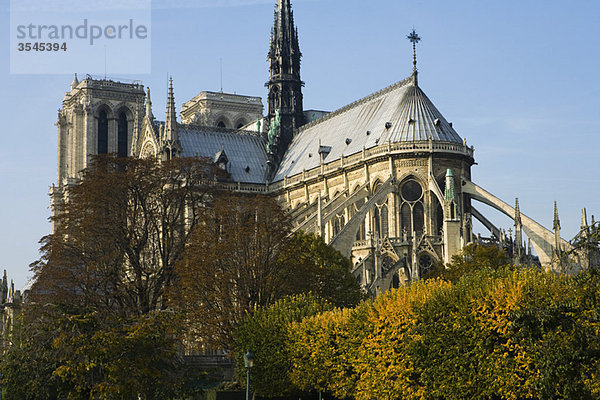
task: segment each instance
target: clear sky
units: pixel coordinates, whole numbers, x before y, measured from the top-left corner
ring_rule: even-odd
[[[414,26],[423,40],[418,46],[419,84],[457,132],[476,148],[472,180],[512,205],[518,195],[522,212],[548,227],[552,226],[553,200],[558,202],[563,238],[568,239],[578,232],[582,206],[600,219],[600,43],[600,1],[508,1],[295,0],[292,5],[300,39],[305,109],[333,110],[411,75],[412,50],[406,36]],[[152,14],[152,74],[145,75],[108,77],[140,80],[152,89],[153,111],[158,119],[164,119],[168,74],[173,75],[177,107],[203,90],[220,90],[220,58],[223,65],[223,89],[227,92],[265,97],[264,83],[268,77],[266,59],[275,0],[154,0]],[[10,75],[9,70],[9,42],[0,39],[0,109],[3,130],[0,151],[0,269],[7,269],[17,288],[23,287],[29,274],[29,264],[38,258],[39,239],[50,231],[48,187],[56,181],[57,110],[73,75]],[[8,32],[9,16],[8,1],[0,3],[0,32]],[[499,215],[492,219],[508,230],[512,221]],[[87,71],[72,71],[84,76]]]

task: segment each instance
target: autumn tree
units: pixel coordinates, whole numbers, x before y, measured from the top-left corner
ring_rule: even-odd
[[[180,280],[174,288],[173,304],[186,313],[190,323],[190,331],[193,336],[218,348],[230,349],[233,343],[232,334],[246,314],[286,296],[310,291],[340,305],[353,305],[361,298],[360,288],[349,271],[350,263],[336,251],[330,248],[319,238],[301,233],[291,234],[290,216],[272,198],[264,196],[246,196],[228,193],[222,193],[215,198],[214,206],[204,209],[192,234],[183,259],[176,266],[177,275]]]
[[[441,277],[454,283],[458,282],[465,274],[473,273],[483,270],[490,272],[497,271],[510,266],[510,258],[505,250],[495,245],[486,245],[471,243],[466,246],[457,254],[453,256],[448,264],[439,263],[435,263],[433,267],[422,279],[433,279]]]
[[[156,159],[117,158],[113,156],[97,156],[83,173],[82,181],[67,188],[67,200],[55,214],[53,220],[55,231],[41,240],[41,259],[32,265],[36,280],[32,295],[44,295],[44,301],[77,303],[82,306],[99,308],[124,315],[141,314],[164,307],[163,297],[165,288],[172,284],[174,276],[174,264],[180,259],[191,231],[197,223],[212,190],[210,184],[217,171],[210,162],[191,158],[179,158],[161,162]]]

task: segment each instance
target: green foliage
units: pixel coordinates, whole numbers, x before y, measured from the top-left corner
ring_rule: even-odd
[[[3,376],[1,385],[4,390],[5,400],[48,400],[57,398],[61,390],[61,382],[59,378],[51,374],[60,364],[57,351],[52,345],[58,328],[56,317],[63,311],[53,306],[42,307],[30,304],[27,309],[16,319],[11,336],[12,345],[5,349],[0,360],[0,371]]]
[[[269,397],[290,395],[299,391],[291,382],[288,374],[291,369],[290,352],[293,348],[290,344],[290,330],[292,323],[333,308],[329,303],[310,294],[303,294],[284,298],[267,307],[260,308],[253,313],[247,315],[243,322],[236,330],[234,346],[237,362],[239,380],[244,383],[246,374],[243,357],[247,350],[252,350],[256,362],[251,370],[251,387],[258,395]]]
[[[310,292],[315,293],[338,307],[354,307],[365,297],[357,280],[350,272],[352,262],[331,246],[327,245],[323,239],[313,233],[306,233],[299,231],[294,234],[281,257],[281,262],[286,265],[291,266],[298,276],[291,282],[297,286],[291,289],[297,293],[303,293]]]
[[[510,266],[510,258],[504,249],[498,247],[493,245],[484,245],[471,243],[463,248],[460,253],[453,256],[450,262],[446,266],[441,263],[436,263],[423,279],[434,279],[440,277],[454,283],[458,282],[465,274],[473,273],[482,270],[484,270],[490,273],[497,271]]]
[[[138,317],[125,318],[103,315],[97,312],[81,312],[75,309],[52,305],[42,306],[30,305],[25,309],[20,325],[16,327],[13,335],[16,339],[14,345],[9,348],[0,363],[0,368],[4,376],[3,383],[8,399],[52,399],[56,398],[79,399],[116,399],[141,397],[142,399],[171,398],[182,393],[187,383],[176,354],[179,343],[179,317],[167,312],[157,312]]]

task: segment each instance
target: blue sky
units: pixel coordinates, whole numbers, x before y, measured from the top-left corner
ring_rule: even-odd
[[[579,230],[581,206],[600,219],[600,75],[600,1],[503,1],[295,0],[292,4],[300,38],[305,108],[333,110],[411,75],[412,50],[406,36],[414,26],[423,39],[418,47],[419,84],[454,128],[474,146],[477,164],[471,169],[474,181],[510,204],[518,195],[522,212],[548,227],[552,225],[553,200],[558,201],[563,237],[568,239]],[[177,108],[202,90],[220,90],[219,59],[223,64],[223,91],[265,97],[264,83],[268,79],[266,56],[275,0],[165,0],[152,2],[152,74],[114,77],[139,80],[151,87],[154,115],[164,119],[168,74],[173,75]],[[0,41],[0,79],[3,134],[0,150],[0,269],[6,268],[19,289],[30,275],[28,265],[38,258],[38,240],[50,230],[48,188],[56,179],[56,112],[73,75],[10,75],[8,29],[4,40]],[[0,26],[9,27],[9,10],[6,0],[0,7]],[[512,226],[509,218],[498,216],[492,219],[506,228]]]

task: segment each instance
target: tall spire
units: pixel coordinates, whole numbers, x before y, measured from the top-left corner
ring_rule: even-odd
[[[178,129],[175,104],[172,80],[170,76],[169,83],[166,117],[165,122],[161,134],[161,152],[166,160],[170,160],[180,154],[182,150],[178,135]]]
[[[561,251],[560,228],[561,228],[558,213],[557,204],[555,200],[554,205],[554,217],[553,226],[555,238],[554,248],[558,255]]]
[[[587,231],[588,227],[587,219],[587,215],[586,208],[582,208],[581,228],[582,231],[585,230]]]
[[[178,139],[178,135],[176,113],[172,77],[169,77],[169,84],[167,106],[166,115],[164,135],[164,139],[169,141],[173,141]]]
[[[150,89],[148,86],[147,91],[145,108],[146,110],[146,115],[149,119],[151,121],[153,120],[152,105],[150,93]]]
[[[561,228],[560,223],[557,206],[557,202],[555,200],[554,203],[554,212],[553,229],[556,230]]]
[[[75,89],[79,84],[79,79],[78,81],[77,73],[75,73],[74,76],[74,78],[71,84],[71,90]]]
[[[0,305],[6,302],[8,293],[8,287],[7,272],[5,268],[2,281],[0,281]]]
[[[267,117],[269,125],[273,125],[273,121],[279,114],[279,125],[270,142],[268,150],[269,160],[269,176],[274,173],[287,148],[293,137],[295,130],[304,124],[302,87],[303,83],[300,76],[300,65],[301,55],[298,38],[298,33],[294,23],[290,0],[278,0],[274,14],[274,23],[271,32],[270,48],[267,57],[269,65],[269,80],[266,84],[268,91],[268,113]]]
[[[514,219],[515,225],[515,242],[514,255],[519,258],[521,257],[522,253],[522,226],[521,217],[518,198],[516,198],[515,203],[515,215]]]

